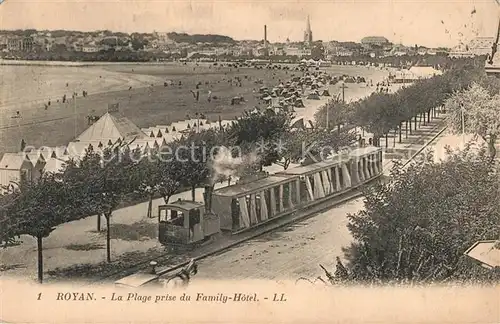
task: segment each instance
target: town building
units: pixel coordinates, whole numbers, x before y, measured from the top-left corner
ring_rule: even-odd
[[[460,45],[455,48],[450,54],[450,56],[455,57],[471,57],[485,55],[490,55],[492,51],[492,47],[495,40],[495,37],[477,37],[473,39],[466,45]]]
[[[17,37],[13,38],[9,38],[7,41],[7,50],[10,51],[24,51],[28,52],[32,50],[34,42],[32,37]]]
[[[390,43],[388,39],[384,37],[380,36],[367,36],[369,37],[365,37],[361,40],[361,44],[365,47],[370,48],[374,46],[383,47]]]

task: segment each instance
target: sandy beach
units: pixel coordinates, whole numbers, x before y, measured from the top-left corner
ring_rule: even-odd
[[[105,113],[109,103],[119,103],[121,112],[140,127],[147,127],[183,120],[189,112],[204,112],[211,120],[224,119],[232,119],[240,115],[243,110],[252,108],[259,103],[252,90],[259,86],[252,81],[258,79],[264,80],[264,85],[273,87],[281,80],[288,80],[293,71],[219,68],[211,68],[207,66],[183,65],[167,63],[162,65],[138,64],[111,65],[91,67],[1,66],[4,75],[0,89],[2,107],[0,111],[0,153],[17,151],[22,138],[31,146],[48,146],[65,145],[88,127],[86,116],[90,114],[99,116]],[[334,66],[324,69],[332,75],[361,75],[375,83],[387,75],[387,70],[353,66]],[[375,89],[368,88],[363,84],[349,84],[345,92],[347,101],[364,96]],[[57,101],[57,97],[66,94],[73,84],[81,92],[84,88],[89,94],[87,98],[77,97],[76,102],[70,100],[63,104]],[[325,103],[329,97],[324,97],[320,100],[305,100],[306,109],[297,109],[297,114],[312,117],[317,108]],[[209,103],[202,99],[196,103],[190,91],[201,81],[208,82],[200,87],[200,96],[204,97],[209,90],[220,98]],[[243,88],[228,84],[226,80],[234,77],[249,78],[243,81]],[[233,96],[244,96],[247,101],[243,105],[231,106],[230,101]],[[167,79],[183,85],[165,88],[162,83]],[[339,92],[338,86],[333,86],[330,90],[333,96]],[[43,104],[51,98],[51,107],[44,109]],[[16,111],[20,112],[21,118],[12,118]]]

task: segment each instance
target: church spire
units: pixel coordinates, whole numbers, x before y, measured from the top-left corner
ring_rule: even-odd
[[[308,15],[307,14],[306,29],[304,32],[304,43],[308,44],[308,45],[312,43],[313,40],[311,27],[310,22],[310,16]]]

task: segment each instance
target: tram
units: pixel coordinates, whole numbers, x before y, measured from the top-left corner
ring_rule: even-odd
[[[298,210],[311,207],[355,189],[381,176],[383,172],[382,157],[382,149],[375,147],[363,147],[351,151],[346,154],[339,154],[330,159],[312,164],[294,167],[260,179],[244,183],[239,183],[212,191],[212,187],[207,186],[204,193],[205,203],[179,200],[170,204],[159,206],[159,239],[162,244],[182,244],[187,245],[199,243],[207,240],[219,233],[235,234],[246,231],[289,214]]]

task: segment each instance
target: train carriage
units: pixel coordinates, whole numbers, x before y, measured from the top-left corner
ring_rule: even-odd
[[[237,184],[214,191],[212,198],[212,211],[220,217],[221,229],[236,233],[261,224],[294,210],[297,195],[295,186],[296,178],[286,178],[274,176],[270,176],[249,183]]]
[[[352,186],[351,181],[349,167],[350,159],[341,160],[340,156],[335,156],[333,159],[303,166],[288,169],[277,173],[276,176],[287,177],[295,177],[299,193],[299,206],[303,207],[322,199],[327,198],[344,191]]]

